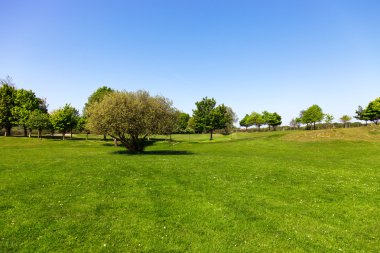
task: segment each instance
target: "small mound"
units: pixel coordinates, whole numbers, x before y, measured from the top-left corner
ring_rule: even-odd
[[[355,141],[359,141],[380,142],[380,128],[376,124],[372,126],[361,127],[355,128],[347,128],[333,129],[313,130],[295,131],[288,134],[281,138],[287,140],[304,141],[321,141],[338,140]]]

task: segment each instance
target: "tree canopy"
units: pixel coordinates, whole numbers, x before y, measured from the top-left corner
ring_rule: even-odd
[[[376,124],[378,124],[378,122],[380,119],[380,97],[370,102],[366,108],[364,114],[368,119]]]
[[[243,119],[239,122],[239,125],[245,127],[247,131],[248,127],[252,126],[252,124],[250,120],[250,115],[246,114]]]
[[[187,132],[189,119],[190,119],[190,115],[186,113],[182,112],[181,111],[178,115],[177,125],[177,129],[176,129],[178,133],[183,133]]]
[[[29,117],[32,112],[36,110],[40,110],[41,99],[38,98],[32,90],[18,89],[16,92],[14,101],[15,103],[13,108],[12,109],[12,113],[14,116],[14,125],[18,125],[23,127],[24,131],[24,136],[27,136],[27,125]]]
[[[330,114],[325,114],[324,116],[324,120],[327,126],[327,127],[331,127],[331,125],[334,119],[334,116]]]
[[[60,109],[54,110],[51,114],[51,122],[54,129],[61,133],[62,133],[62,139],[65,139],[65,134],[73,130],[76,126],[79,118],[79,114],[78,110],[73,107],[69,104],[67,104],[62,108],[58,108]]]
[[[172,124],[171,119],[176,110],[172,105],[172,102],[166,98],[161,96],[152,96],[146,91],[129,92],[125,91],[116,91],[106,95],[103,100],[97,103],[93,103],[88,109],[88,125],[89,129],[97,133],[106,133],[119,141],[131,152],[142,152],[147,144],[146,138],[150,135],[165,133],[167,124]]]
[[[366,126],[367,124],[367,123],[370,119],[370,118],[367,114],[366,110],[364,109],[363,108],[363,107],[359,105],[357,110],[355,111],[356,115],[353,117],[359,120],[365,121]]]
[[[88,108],[93,104],[97,102],[100,102],[106,95],[111,93],[115,91],[111,88],[106,86],[102,86],[96,90],[88,97],[88,101],[86,102],[84,107],[83,110],[83,114],[86,118]]]
[[[15,105],[16,90],[13,85],[9,83],[5,80],[1,80],[0,95],[0,124],[1,128],[5,128],[5,136],[10,135],[11,135],[11,129],[14,124],[15,120],[14,115],[12,112]]]
[[[344,128],[347,128],[348,126],[349,121],[351,121],[352,117],[348,115],[343,115],[340,119],[340,121],[344,124]]]
[[[253,112],[250,114],[249,121],[252,125],[255,125],[258,129],[260,132],[260,127],[263,125],[267,123],[265,117],[264,119],[264,115],[256,112]],[[281,125],[281,122],[280,123]]]
[[[210,132],[210,140],[212,140],[213,131],[217,129],[225,129],[228,125],[232,125],[235,120],[236,122],[236,117],[232,110],[228,107],[223,104],[216,106],[216,102],[214,98],[205,97],[200,101],[196,102],[196,108],[193,112],[193,116],[195,124],[195,130],[198,132]]]
[[[271,126],[273,129],[274,131],[276,128],[276,126],[278,126],[282,124],[282,120],[281,116],[277,113],[276,112],[272,113],[265,111],[264,111],[262,115],[263,118],[266,124],[268,124],[269,128]]]
[[[305,110],[300,113],[302,124],[313,125],[313,128],[316,129],[316,125],[315,127],[316,122],[319,122],[323,120],[324,116],[322,109],[318,105],[314,104]]]
[[[41,138],[42,130],[51,129],[52,127],[49,114],[40,110],[34,110],[29,116],[26,126],[31,129],[37,129],[38,134],[38,138]]]

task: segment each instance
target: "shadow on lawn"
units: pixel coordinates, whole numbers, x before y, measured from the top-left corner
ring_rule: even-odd
[[[141,153],[133,153],[126,150],[120,150],[112,152],[114,154],[121,154],[126,155],[124,154],[131,155],[191,155],[195,154],[193,152],[176,150],[160,150],[144,151]]]
[[[74,136],[71,138],[70,136],[66,136],[65,139],[65,141],[75,141],[94,140],[99,140],[96,138],[90,138],[86,139],[85,137],[80,137]],[[62,135],[53,135],[55,136],[49,135],[42,135],[40,138],[41,140],[44,139],[58,141],[62,141]],[[38,136],[32,135],[31,137],[22,135],[13,135],[5,137],[8,138],[16,138],[33,139],[38,139]]]

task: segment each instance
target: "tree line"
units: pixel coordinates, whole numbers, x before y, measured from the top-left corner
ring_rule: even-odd
[[[298,117],[291,119],[289,126],[294,129],[299,129],[303,124],[307,130],[313,130],[317,129],[316,123],[323,123],[327,128],[331,128],[333,125],[334,116],[330,114],[325,114],[320,106],[315,104],[302,111],[301,110]],[[245,116],[239,123],[240,127],[245,127],[245,130],[248,130],[248,128],[254,126],[260,131],[260,128],[264,125],[268,125],[269,131],[272,126],[272,130],[276,130],[276,127],[282,124],[281,120],[281,116],[276,113],[277,112],[272,113],[265,111],[262,113],[253,112],[250,114],[246,114]],[[368,121],[372,121],[374,124],[378,124],[380,117],[380,98],[377,98],[369,103],[367,107],[363,108],[361,105],[355,112],[354,118],[365,122],[366,126]],[[352,117],[348,115],[344,115],[338,119],[342,122],[344,128],[348,127]]]
[[[42,130],[49,131],[52,135],[56,132],[61,133],[64,140],[66,133],[71,133],[75,130],[81,132],[102,134],[105,139],[108,135],[120,142],[131,152],[142,152],[148,143],[149,136],[157,134],[170,135],[174,133],[209,133],[212,141],[214,131],[218,130],[227,135],[231,132],[237,119],[236,115],[231,107],[221,104],[217,105],[216,99],[206,97],[196,102],[192,115],[180,111],[174,107],[169,99],[161,96],[152,96],[146,91],[129,92],[125,91],[118,91],[106,86],[100,87],[89,96],[81,115],[77,109],[68,104],[49,113],[46,99],[40,98],[31,90],[17,89],[10,78],[0,80],[0,127],[5,130],[4,135],[10,136],[12,127],[19,126],[24,129],[24,136],[31,135],[32,130],[36,130],[40,139],[42,135]],[[299,117],[292,119],[289,125],[293,128],[299,128],[302,124],[307,129],[316,129],[316,124],[323,121],[327,126],[331,126],[334,119],[332,115],[323,113],[322,109],[317,105],[313,105],[299,113]],[[255,126],[259,131],[262,126],[267,125],[269,129],[276,130],[276,127],[282,125],[282,117],[276,112],[263,111],[262,113],[254,112],[248,114],[238,123],[246,129]],[[366,122],[371,121],[377,124],[380,118],[380,97],[369,103],[365,108],[360,106],[356,112],[355,118]],[[352,118],[344,114],[340,119],[345,127]]]
[[[80,132],[103,134],[105,139],[109,135],[115,140],[121,142],[130,152],[142,152],[148,143],[149,136],[157,134],[170,135],[174,133],[196,133],[209,132],[211,140],[214,129],[222,129],[226,133],[230,132],[237,117],[231,108],[222,104],[217,106],[213,98],[205,98],[197,103],[192,116],[174,108],[170,100],[161,96],[152,96],[146,91],[131,92],[114,90],[105,86],[101,87],[91,94],[83,109],[82,115],[75,107],[68,104],[49,113],[47,107],[46,99],[38,98],[32,90],[16,89],[10,78],[1,80],[0,93],[0,126],[5,129],[5,136],[10,136],[12,127],[19,126],[24,127],[24,136],[31,136],[32,130],[37,130],[39,139],[43,130],[49,131],[52,135],[56,132],[61,133],[64,140],[67,133],[72,133],[74,129]]]

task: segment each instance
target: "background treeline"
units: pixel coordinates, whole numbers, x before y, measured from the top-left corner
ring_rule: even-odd
[[[288,126],[277,127],[281,124],[281,116],[276,113],[270,113],[266,111],[262,113],[254,112],[250,114],[246,114],[244,118],[239,123],[241,127],[245,127],[245,131],[260,131],[261,127],[267,125],[268,127],[266,130],[276,129],[287,130],[303,129],[308,130],[331,128],[339,128],[358,127],[364,125],[360,122],[352,122],[352,117],[348,115],[344,115],[339,118],[340,123],[334,122],[334,116],[330,114],[325,114],[320,106],[314,104],[308,108],[299,112],[299,117],[294,118],[290,121]],[[370,121],[377,125],[380,118],[380,98],[377,98],[369,103],[367,107],[363,109],[361,105],[355,112],[354,118],[361,121],[365,121],[365,126]],[[253,126],[256,128],[251,128]]]
[[[212,140],[214,132],[228,134],[234,131],[242,130],[234,126],[238,119],[232,108],[223,104],[217,105],[215,99],[206,97],[196,102],[192,115],[180,111],[172,106],[172,102],[168,99],[160,96],[151,97],[148,92],[142,91],[134,92],[118,91],[106,86],[101,87],[91,94],[81,113],[75,108],[69,104],[48,113],[48,106],[46,100],[37,96],[32,90],[17,89],[8,76],[0,82],[0,126],[5,136],[12,135],[12,128],[15,128],[25,136],[30,136],[34,130],[40,139],[43,131],[51,136],[59,132],[64,140],[67,133],[79,132],[103,134],[105,139],[108,135],[122,142],[127,148],[131,146],[131,141],[136,146],[145,147],[144,141],[154,134],[161,134],[170,135],[176,133],[209,133]],[[344,115],[339,118],[340,123],[334,122],[334,116],[324,113],[319,105],[313,105],[299,112],[299,116],[292,119],[288,126],[282,126],[282,117],[276,112],[252,112],[240,120],[239,124],[246,131],[262,131],[300,129],[310,130],[324,128],[362,126],[361,122],[352,122],[352,116]],[[366,107],[359,106],[354,117],[358,120],[378,124],[380,117],[380,97],[368,103]]]

